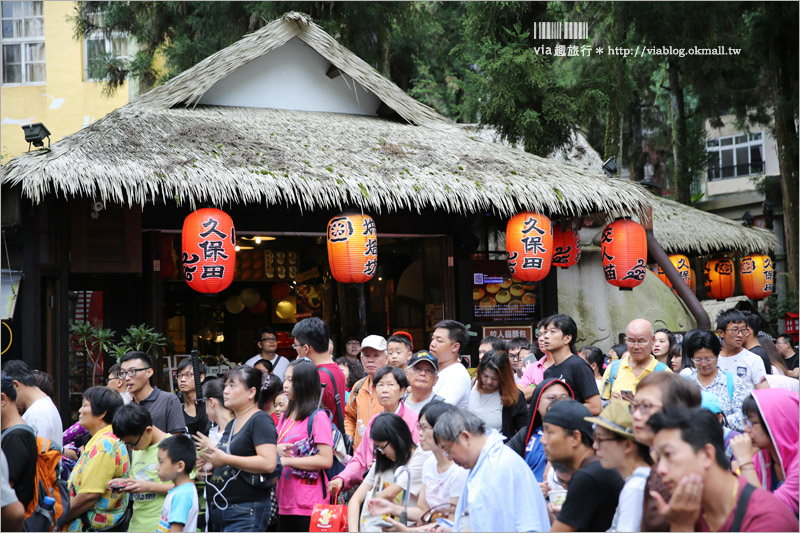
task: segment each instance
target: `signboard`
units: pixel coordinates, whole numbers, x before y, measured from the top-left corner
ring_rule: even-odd
[[[508,341],[517,338],[524,338],[533,343],[533,326],[503,325],[493,325],[491,326],[482,326],[483,337],[495,336],[505,341]]]
[[[514,278],[509,274],[505,261],[473,261],[472,284],[472,296],[473,318],[476,322],[500,322],[521,321],[534,322],[537,317],[537,301],[539,290],[538,283],[530,282],[523,282]]]

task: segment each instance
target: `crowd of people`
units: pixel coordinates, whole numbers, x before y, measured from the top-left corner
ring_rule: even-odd
[[[798,531],[798,358],[792,337],[759,335],[758,315],[728,309],[718,317],[715,331],[693,330],[679,336],[640,317],[627,324],[623,342],[606,352],[594,346],[576,347],[579,327],[569,315],[551,315],[535,325],[535,340],[482,338],[473,374],[462,361],[470,335],[464,324],[448,319],[436,324],[427,349],[414,351],[412,336],[405,332],[344,339],[344,354],[336,360],[328,326],[318,318],[301,319],[293,328],[295,359],[278,355],[276,331],[263,327],[255,341],[259,352],[220,378],[209,376],[205,367],[185,360],[177,368],[178,395],[153,387],[154,361],[147,353],[130,352],[108,371],[106,386],[92,386],[83,393],[78,421],[64,431],[49,377],[19,361],[6,361],[2,368],[2,517],[4,529],[21,531],[43,498],[36,486],[42,443],[58,443],[61,456],[57,473],[66,483],[69,501],[57,526],[69,531],[310,531],[315,507],[332,501],[345,505],[349,531]]]

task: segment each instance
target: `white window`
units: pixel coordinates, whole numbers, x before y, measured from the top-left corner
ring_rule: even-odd
[[[707,141],[707,151],[711,159],[708,170],[708,181],[723,179],[749,176],[765,173],[763,132],[751,132],[713,139]]]
[[[4,84],[33,84],[46,82],[43,1],[38,1],[1,1],[2,15],[2,72]]]
[[[99,58],[105,54],[112,54],[114,58],[128,60],[128,38],[126,34],[117,32],[113,32],[110,37],[105,35],[103,31],[95,31],[84,38],[84,81],[103,81],[106,77],[105,72],[98,72],[97,58]],[[103,12],[91,14],[93,24],[97,27],[103,27]]]

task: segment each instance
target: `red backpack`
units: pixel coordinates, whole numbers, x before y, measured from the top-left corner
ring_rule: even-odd
[[[33,496],[25,511],[26,531],[28,524],[37,523],[36,531],[41,531],[42,517],[49,521],[49,531],[53,531],[62,527],[69,512],[70,500],[67,482],[60,478],[61,470],[61,446],[41,436],[36,436],[35,430],[31,426],[19,424],[3,431],[4,436],[9,430],[18,428],[29,431],[35,435],[37,446],[37,460]],[[52,511],[44,508],[43,504],[45,496],[49,496],[56,501]]]

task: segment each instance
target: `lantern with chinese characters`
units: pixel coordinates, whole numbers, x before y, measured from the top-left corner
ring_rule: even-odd
[[[691,287],[691,270],[689,260],[686,256],[677,254],[669,256],[670,261],[678,272],[686,285]]]
[[[351,214],[344,214],[333,218],[329,221],[327,229],[327,245],[330,268],[334,278],[341,283],[365,283],[373,277],[377,268],[377,234],[374,220],[369,215]]]
[[[771,295],[774,289],[774,266],[769,256],[760,254],[751,254],[741,259],[740,269],[741,283],[744,294],[749,298],[757,300],[762,299]]]
[[[557,224],[553,229],[553,248],[552,265],[562,268],[567,268],[574,265],[580,260],[582,245],[578,232],[569,228],[563,229]]]
[[[643,226],[627,218],[622,218],[616,220],[604,228],[601,237],[601,248],[604,273],[607,281],[621,290],[630,290],[643,282],[646,272],[647,246],[645,230]]]
[[[712,259],[707,262],[704,269],[705,286],[708,296],[716,300],[725,300],[733,295],[735,287],[734,262],[729,259]]]
[[[235,243],[235,229],[231,217],[220,209],[204,208],[195,211],[185,218],[182,234],[182,261],[184,278],[192,289],[202,293],[217,293],[226,289],[233,280],[236,260]]]
[[[508,267],[511,274],[521,281],[534,282],[544,279],[550,271],[553,251],[553,233],[550,219],[545,215],[529,212],[524,212],[516,215],[508,221],[506,233],[506,250],[508,254]]]
[[[662,282],[666,284],[669,288],[672,288],[672,285],[660,265],[656,264],[653,270],[653,271]]]

